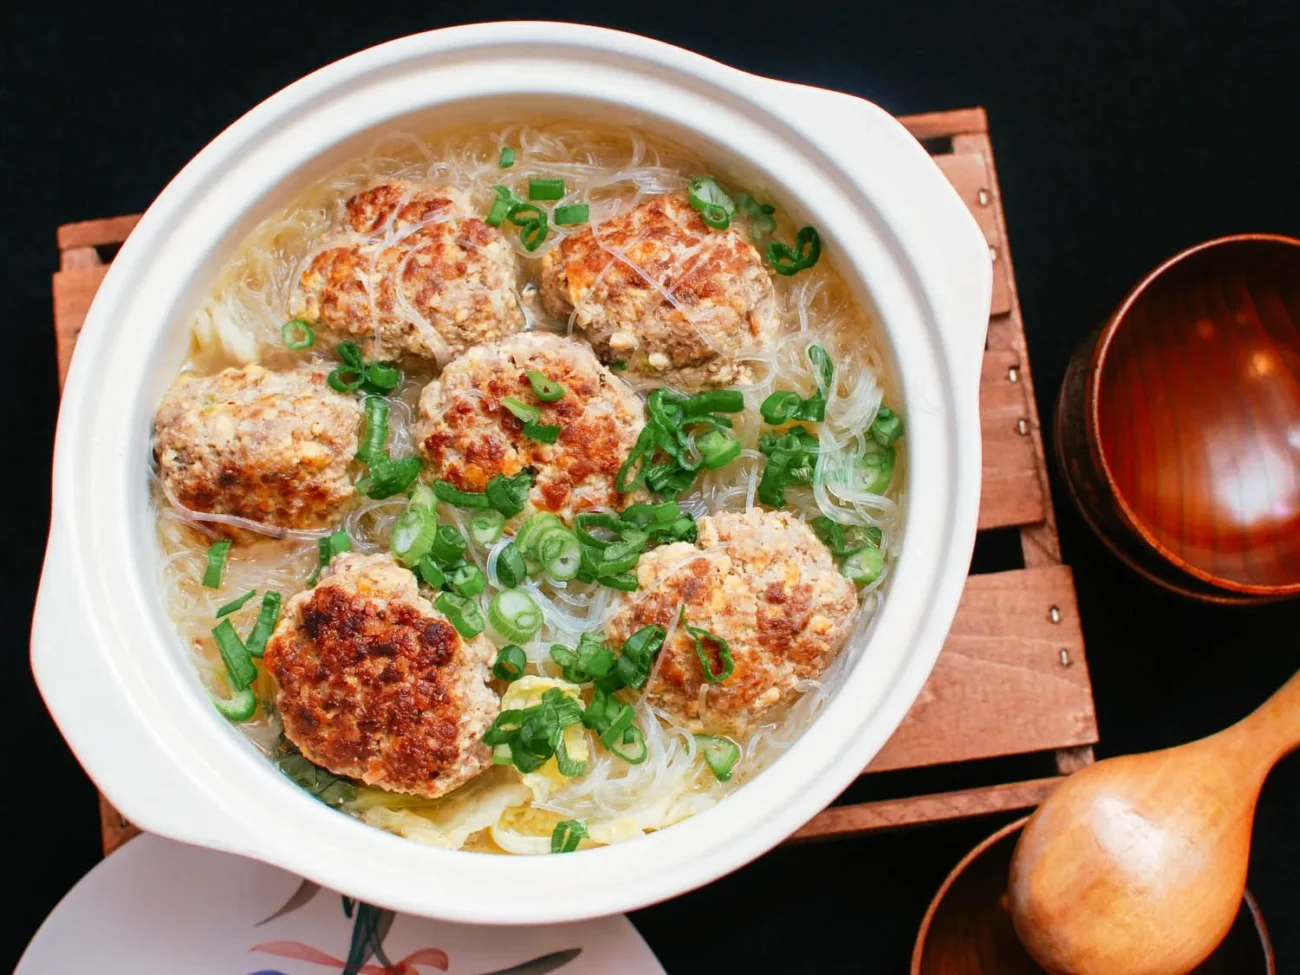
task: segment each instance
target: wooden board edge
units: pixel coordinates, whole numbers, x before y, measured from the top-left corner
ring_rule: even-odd
[[[99,806],[103,852],[106,856],[140,833],[140,829],[131,823],[117,811],[101,793],[99,797]]]
[[[141,218],[142,214],[132,214],[108,218],[76,222],[59,226],[57,233],[58,246],[61,251],[73,248],[99,246],[122,243]]]
[[[918,141],[951,137],[966,133],[982,133],[988,130],[987,113],[983,107],[968,108],[900,116],[896,117]]]
[[[1063,776],[1039,779],[908,798],[830,807],[819,813],[786,841],[791,844],[825,841],[882,830],[958,819],[1035,807],[1062,781]]]

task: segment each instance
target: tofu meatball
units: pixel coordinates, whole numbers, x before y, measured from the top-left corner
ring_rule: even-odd
[[[414,430],[417,447],[429,462],[432,477],[446,480],[461,490],[479,492],[495,474],[512,475],[528,467],[535,473],[529,506],[520,519],[535,511],[553,512],[567,522],[578,512],[595,507],[620,507],[633,499],[616,491],[615,478],[644,425],[644,405],[625,383],[601,365],[587,345],[551,333],[524,333],[499,343],[476,347],[447,366],[440,377],[422,391]],[[540,410],[540,424],[560,426],[556,441],[550,445],[523,434],[523,424],[502,402],[508,396]],[[564,396],[552,402],[542,402],[534,393],[526,373],[532,369],[564,387]]]
[[[647,688],[650,701],[703,731],[740,736],[753,729],[767,711],[793,700],[798,681],[818,677],[839,652],[858,604],[854,585],[839,572],[829,551],[805,523],[788,513],[752,509],[742,514],[720,513],[699,519],[697,544],[676,543],[653,550],[641,558],[636,569],[641,590],[628,596],[608,628],[614,647],[642,627],[653,623],[672,631]],[[706,682],[692,634],[677,620],[684,610],[685,623],[709,631],[727,642],[735,664],[732,674],[718,684]],[[703,641],[713,674],[725,669],[714,644]]]
[[[354,491],[346,471],[357,450],[361,411],[356,398],[335,392],[327,385],[325,370],[310,368],[275,373],[255,364],[209,376],[183,375],[166,394],[156,414],[154,448],[162,485],[171,501],[193,511],[244,518],[273,528],[308,530],[328,526]]]
[[[464,640],[451,623],[419,594],[415,576],[387,554],[369,555],[345,554],[334,558],[328,575],[315,588],[293,596],[267,646],[264,663],[279,685],[277,702],[286,735],[310,761],[332,772],[392,791],[435,798],[451,791],[491,766],[491,752],[480,739],[499,711],[499,698],[488,685],[493,648],[484,637]]]
[[[525,320],[515,291],[518,261],[502,233],[474,214],[464,193],[452,187],[427,188],[392,180],[350,197],[344,207],[344,227],[328,235],[303,272],[290,312],[340,337],[356,340],[368,357],[389,359],[414,358],[445,362],[475,344],[493,341],[523,328]]]
[[[687,389],[752,381],[752,372],[740,357],[766,348],[773,341],[778,323],[772,282],[752,244],[735,227],[721,232],[708,227],[683,196],[666,196],[646,201],[623,215],[568,236],[543,257],[541,291],[546,309],[582,328],[603,361],[623,360],[629,371]]]

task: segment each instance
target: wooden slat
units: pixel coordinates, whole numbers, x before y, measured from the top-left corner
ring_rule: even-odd
[[[953,137],[960,134],[987,131],[987,115],[983,108],[975,108],[903,116],[899,116],[899,120],[917,140],[923,141],[933,139]]]
[[[1042,522],[1046,516],[1046,502],[1030,428],[1032,414],[1027,399],[1029,392],[1023,381],[1023,363],[1019,355],[1009,350],[985,352],[981,378],[980,412],[983,449],[981,506],[978,525],[980,529],[1029,525]]]
[[[872,772],[1087,745],[1099,740],[1070,568],[1058,566],[970,576],[943,650],[928,681],[903,723],[867,768]]]
[[[993,267],[993,282],[991,312],[994,316],[1006,314],[1011,308],[1010,273],[998,212],[990,185],[990,175],[986,158],[980,153],[960,153],[934,156],[935,161],[969,209],[984,233]]]
[[[59,381],[61,385],[66,375],[76,341],[96,292],[108,270],[108,266],[93,266],[76,270],[56,272],[53,277],[53,293]]]
[[[979,815],[1030,808],[1039,804],[1063,779],[1053,777],[967,790],[868,803],[829,807],[817,815],[792,836],[788,842],[803,842],[841,838],[869,831],[959,819]]]
[[[58,230],[58,245],[61,250],[81,247],[109,245],[123,242],[140,219],[140,214],[129,215],[103,219],[84,221],[61,226]]]
[[[139,829],[127,820],[100,794],[99,798],[101,833],[104,855],[109,854],[127,841],[140,833]]]

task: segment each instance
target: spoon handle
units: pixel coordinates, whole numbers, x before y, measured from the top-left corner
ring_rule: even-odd
[[[1282,757],[1300,746],[1300,670],[1255,711],[1229,730],[1240,743],[1260,764],[1260,770],[1264,775]]]

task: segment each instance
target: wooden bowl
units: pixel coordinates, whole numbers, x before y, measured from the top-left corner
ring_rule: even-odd
[[[1072,494],[1092,526],[1116,554],[1153,581],[1187,595],[1219,602],[1247,602],[1300,594],[1300,241],[1278,235],[1241,235],[1197,245],[1160,265],[1132,290],[1106,324],[1077,351],[1068,368],[1057,416],[1057,452]]]
[[[1046,975],[1021,946],[1014,931],[1005,898],[1010,862],[1020,833],[1028,816],[998,830],[968,853],[950,873],[932,900],[916,939],[911,966],[911,975]],[[1271,944],[1254,898],[1247,891],[1235,923],[1215,953],[1189,975],[1277,975]]]

